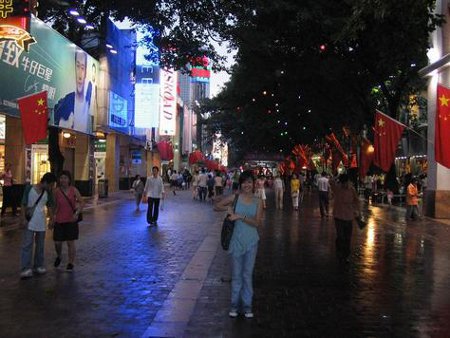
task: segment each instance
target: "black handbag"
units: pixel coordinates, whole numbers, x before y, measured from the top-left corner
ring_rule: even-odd
[[[71,207],[74,213],[76,212],[76,210],[73,206],[70,200],[67,195],[66,195],[62,189],[59,189],[62,193]],[[81,222],[83,220],[83,216],[82,212],[79,212],[78,215],[76,222],[77,223]]]
[[[223,250],[228,251],[229,247],[233,233],[234,228],[235,224],[235,221],[230,220],[229,217],[231,215],[227,215],[224,220],[222,225],[221,236],[221,245],[223,249]],[[235,198],[233,204],[233,213],[235,210],[236,206],[239,195],[237,194],[236,193]]]

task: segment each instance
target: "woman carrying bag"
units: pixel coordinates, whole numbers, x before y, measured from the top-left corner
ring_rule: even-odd
[[[234,209],[232,207],[235,200],[235,194],[230,194],[223,198],[215,204],[214,210],[219,211],[228,211],[230,221],[235,221],[234,228],[228,251],[231,257],[232,264],[231,307],[228,315],[233,318],[237,317],[240,309],[246,318],[253,318],[252,306],[253,292],[253,273],[256,257],[259,238],[257,228],[261,225],[262,221],[263,208],[261,199],[254,196],[254,190],[255,180],[251,171],[245,171],[239,176],[240,191]]]
[[[55,190],[54,194],[56,203],[55,214],[55,221],[53,231],[53,237],[55,244],[55,248],[57,255],[54,264],[55,269],[60,265],[62,258],[62,243],[67,241],[68,251],[68,263],[66,267],[66,271],[71,272],[73,271],[76,252],[75,243],[79,236],[79,230],[78,223],[84,206],[84,202],[77,188],[72,186],[72,176],[70,172],[63,170],[59,176],[58,181],[58,186]]]

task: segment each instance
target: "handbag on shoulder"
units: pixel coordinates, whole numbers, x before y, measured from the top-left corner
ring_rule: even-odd
[[[62,189],[59,189],[62,193],[72,209],[75,214],[77,211],[73,206],[70,200],[67,195],[66,195]],[[83,220],[83,216],[82,212],[79,212],[77,216],[76,224],[82,221]]]
[[[233,233],[235,223],[236,222],[229,219],[229,215],[227,215],[224,220],[222,225],[221,236],[221,243],[223,250],[228,251],[229,247]],[[233,204],[233,213],[235,210],[236,206],[239,195],[235,193],[235,198]]]

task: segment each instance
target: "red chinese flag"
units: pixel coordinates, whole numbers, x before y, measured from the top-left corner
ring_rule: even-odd
[[[396,150],[400,139],[405,126],[392,118],[376,110],[374,132],[374,164],[384,171],[388,172],[393,162],[394,162]]]
[[[446,167],[450,169],[450,89],[447,88],[438,84],[437,89],[437,107],[435,123],[435,158],[437,162]]]
[[[21,118],[24,137],[26,144],[31,144],[39,141],[47,137],[48,115],[47,95],[47,91],[43,91],[43,92],[18,99],[18,103],[21,114]]]

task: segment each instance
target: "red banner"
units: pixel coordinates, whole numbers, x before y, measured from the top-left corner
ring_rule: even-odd
[[[450,89],[438,84],[437,89],[437,107],[435,123],[435,158],[437,162],[446,167],[450,169]]]
[[[173,148],[172,144],[167,141],[162,141],[157,143],[157,148],[160,155],[161,160],[169,161],[173,159],[174,157]]]
[[[374,157],[374,149],[371,143],[368,139],[364,138],[363,138],[361,143],[360,158],[359,172],[360,178],[364,178],[366,176]]]
[[[398,144],[405,126],[397,121],[379,111],[376,110],[374,132],[374,148],[375,152],[374,157],[374,164],[387,173],[394,161]]]
[[[43,91],[43,92],[18,99],[18,103],[21,114],[21,119],[25,143],[28,145],[44,139],[47,137],[48,116],[47,91]]]

